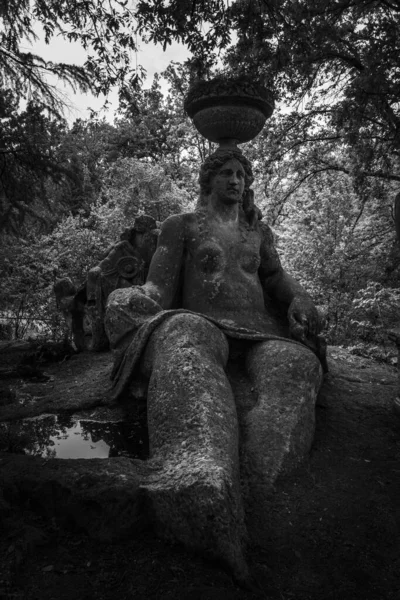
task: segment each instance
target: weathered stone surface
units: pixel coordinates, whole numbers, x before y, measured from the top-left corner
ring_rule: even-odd
[[[248,575],[243,553],[245,530],[239,476],[238,431],[237,415],[232,392],[224,372],[229,350],[225,337],[215,326],[198,316],[181,314],[172,317],[154,333],[145,356],[145,368],[150,376],[148,420],[151,459],[160,464],[160,469],[146,487],[159,530],[183,542],[186,546],[223,562],[241,579]],[[175,350],[171,354],[171,344]]]
[[[398,502],[400,485],[399,458],[400,420],[393,413],[392,402],[396,392],[396,368],[354,355],[344,348],[329,348],[330,373],[326,377],[319,395],[316,412],[316,434],[310,455],[294,472],[278,480],[267,511],[260,516],[247,513],[247,527],[254,546],[250,546],[248,556],[250,568],[264,567],[269,570],[276,589],[270,592],[264,589],[264,596],[319,600],[333,596],[347,598],[350,589],[352,600],[364,600],[369,597],[395,598],[399,576]],[[73,597],[115,598],[116,580],[121,598],[129,597],[133,589],[140,598],[207,598],[212,595],[231,600],[254,600],[254,596],[234,586],[230,578],[212,564],[194,558],[179,547],[158,540],[146,529],[140,535],[132,534],[129,542],[103,544],[93,540],[83,532],[55,527],[36,517],[37,504],[31,503],[7,516],[7,530],[1,529],[0,549],[4,595],[14,598],[41,598],[45,600]],[[234,361],[227,368],[239,413],[256,403],[255,391],[251,392],[244,370]],[[47,544],[28,545],[15,575],[16,552],[25,541],[19,526],[24,522],[39,528],[52,538]],[[7,564],[14,565],[7,588]],[[42,570],[50,565],[55,566],[51,573]],[[6,514],[0,499],[0,515]],[[57,365],[62,372],[68,363]],[[64,556],[67,549],[73,560]],[[382,579],[382,564],[386,570]]]
[[[110,344],[111,349],[117,348],[119,352],[126,349],[131,341],[133,336],[140,326],[148,320],[149,316],[153,315],[161,310],[161,306],[151,298],[144,294],[140,286],[115,290],[110,296],[107,303],[107,310],[105,318],[105,327]]]
[[[278,478],[267,505],[254,513],[246,507],[246,524],[251,544],[256,544],[257,548],[250,551],[250,568],[257,563],[266,563],[279,581],[279,587],[285,594],[290,582],[293,597],[301,597],[307,584],[307,594],[314,598],[329,596],[333,561],[337,578],[343,577],[343,591],[359,586],[359,569],[374,569],[373,586],[379,586],[381,567],[388,556],[397,559],[396,510],[398,494],[399,419],[393,415],[392,400],[396,393],[396,369],[356,356],[341,348],[329,348],[330,373],[325,379],[318,398],[316,436],[310,456],[294,471]],[[0,490],[7,489],[8,504],[0,502],[0,517],[7,516],[7,509],[26,514],[24,495],[44,475],[35,494],[39,501],[30,502],[30,510],[44,512],[40,499],[43,490],[52,498],[54,469],[47,470],[47,462],[40,459],[34,471],[31,457],[7,455],[7,470],[1,470]],[[240,420],[256,405],[257,398],[241,361],[233,360],[227,370]],[[69,485],[68,503],[63,496],[54,508],[45,513],[51,518],[56,514],[57,524],[78,523],[82,496],[74,503],[74,494],[81,494],[79,485]],[[94,372],[89,363],[81,370],[77,361],[56,365],[55,381],[66,381],[64,370],[68,368],[68,380],[77,380],[87,392]],[[108,528],[116,527],[108,539],[124,537],[126,531],[115,517],[110,518],[112,502],[108,502],[109,512],[102,505],[96,512],[97,518],[108,518]],[[79,461],[80,476],[100,473],[110,488],[113,482],[99,465],[100,461]],[[137,558],[150,565],[159,546],[154,541],[144,558],[143,547],[139,545]],[[146,463],[141,486],[154,485],[155,472]],[[122,473],[130,477],[133,468],[137,469],[137,462],[118,460]],[[189,568],[177,577],[176,594],[178,598],[183,579],[191,581],[192,573]],[[57,480],[62,487],[64,480],[63,465],[74,466],[78,462],[60,460]],[[134,546],[137,528],[143,527],[141,520],[133,520],[129,535]],[[192,563],[189,555],[177,554],[177,569],[182,559],[184,569]],[[169,545],[163,547],[160,560],[168,561],[174,552]],[[94,505],[102,499],[95,496],[98,492],[112,494],[111,489],[99,488],[93,485]],[[385,590],[395,589],[396,572],[394,568]],[[103,355],[91,354],[83,355],[100,368],[96,361]],[[103,461],[105,470],[114,473],[113,460]],[[63,585],[68,578],[61,571],[53,576]],[[97,527],[95,521],[87,530],[90,536],[95,538]],[[23,494],[18,493],[19,477],[29,483],[22,485]],[[372,584],[367,582],[358,599],[372,588]],[[114,546],[125,557],[127,545]],[[108,544],[104,549],[105,564],[109,565]],[[151,504],[145,497],[142,502],[144,511]],[[119,486],[119,497],[125,497],[126,490]],[[28,575],[28,565],[22,569],[24,580]],[[175,576],[167,569],[165,577],[169,580]],[[343,576],[343,551],[347,566]],[[62,529],[58,533],[60,541],[65,537]],[[111,579],[114,567],[112,562],[109,567]],[[375,557],[379,541],[379,562]],[[56,385],[53,394],[61,394]],[[48,560],[40,568],[54,563]],[[115,503],[115,509],[120,510],[121,504]],[[244,597],[244,592],[238,592],[238,598]],[[74,514],[71,508],[73,501],[76,509]],[[194,562],[200,569],[202,562]],[[124,481],[117,477],[116,484]],[[365,564],[367,554],[370,562]],[[59,491],[58,483],[53,487]],[[90,549],[87,560],[91,560]]]
[[[105,353],[93,355],[88,352],[75,355],[63,364],[62,368],[56,363],[47,365],[45,371],[49,376],[49,381],[41,383],[25,383],[22,387],[17,380],[11,383],[11,388],[15,396],[16,401],[0,406],[0,421],[5,421],[32,417],[46,413],[69,412],[88,409],[94,406],[108,405],[112,404],[110,397],[110,375],[112,367],[112,358],[111,353]],[[4,395],[6,391],[4,387],[2,391]]]
[[[124,458],[80,460],[69,460],[45,459],[1,453],[0,458],[0,486],[5,504],[4,509],[19,506],[23,507],[28,502],[47,518],[59,520],[61,524],[69,521],[88,532],[90,536],[98,539],[111,541],[132,536],[136,531],[147,523],[146,505],[141,483],[149,473],[150,466],[140,461]]]
[[[249,506],[264,510],[278,477],[291,472],[306,456],[311,449],[315,428],[315,405],[318,391],[322,382],[322,368],[318,360],[305,348],[276,341],[271,341],[250,350],[247,360],[249,373],[258,393],[257,404],[244,416],[243,433],[242,458],[243,477]]]

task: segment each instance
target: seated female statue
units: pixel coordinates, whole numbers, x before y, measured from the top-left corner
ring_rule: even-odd
[[[319,315],[310,297],[300,284],[282,269],[269,226],[261,220],[250,188],[253,178],[249,162],[237,148],[215,152],[202,165],[199,178],[201,193],[196,211],[172,216],[163,223],[157,247],[145,285],[114,291],[108,301],[106,328],[112,346],[119,353],[114,374],[115,396],[121,394],[139,368],[148,378],[148,420],[151,460],[155,466],[154,479],[149,481],[147,489],[159,527],[188,546],[221,560],[232,568],[238,579],[246,578],[247,569],[243,554],[243,541],[246,537],[240,477],[238,420],[233,393],[225,372],[231,346],[241,344],[248,372],[257,395],[257,403],[246,416],[242,448],[247,470],[252,474],[252,494],[267,495],[278,474],[305,455],[313,439],[315,398],[323,376],[320,363],[306,343],[316,337],[321,328]],[[287,325],[282,324],[271,307],[274,303],[287,313]]]

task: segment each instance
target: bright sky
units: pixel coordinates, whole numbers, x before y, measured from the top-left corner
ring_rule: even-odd
[[[160,73],[165,70],[171,61],[183,62],[189,55],[187,49],[181,45],[174,43],[168,46],[164,53],[161,46],[149,45],[139,41],[139,50],[137,58],[138,65],[142,65],[147,70],[147,77],[144,87],[150,87],[155,73]],[[44,37],[38,28],[37,33],[40,39],[31,46],[27,43],[23,49],[37,54],[46,60],[83,65],[87,54],[78,43],[71,43],[59,36],[52,39],[49,44],[45,44]],[[90,94],[75,93],[69,86],[59,83],[53,78],[48,80],[53,84],[57,85],[58,89],[68,100],[67,104],[70,108],[66,110],[65,116],[70,123],[79,118],[85,119],[89,117],[90,109],[97,111],[101,109],[105,100],[104,95],[97,98]],[[117,90],[110,94],[109,99],[111,106],[106,113],[101,113],[108,121],[113,121],[114,112],[118,105]],[[134,53],[131,58],[134,65],[136,62],[136,57]]]

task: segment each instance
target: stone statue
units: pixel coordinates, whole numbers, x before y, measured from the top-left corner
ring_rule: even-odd
[[[61,279],[57,279],[54,284],[53,289],[55,295],[57,308],[62,314],[66,322],[69,331],[66,332],[65,338],[68,339],[69,335],[72,335],[72,339],[78,352],[85,350],[85,341],[84,322],[86,295],[86,284],[78,290],[76,288],[70,278],[66,277]]]
[[[200,170],[200,197],[195,212],[171,216],[163,223],[157,247],[144,285],[116,290],[109,296],[105,320],[106,331],[116,358],[113,375],[114,395],[117,399],[128,390],[135,377],[140,373],[148,378],[148,423],[153,476],[145,485],[159,529],[187,545],[221,561],[233,571],[238,580],[246,580],[248,574],[243,552],[246,535],[239,461],[239,429],[234,397],[225,370],[231,352],[240,349],[258,399],[246,416],[241,432],[242,463],[250,475],[251,492],[261,498],[268,495],[277,477],[299,461],[309,450],[313,439],[315,399],[322,380],[321,363],[316,354],[324,359],[318,336],[322,322],[312,300],[302,286],[283,270],[273,242],[273,235],[254,203],[251,165],[238,148],[228,144],[207,158]]]
[[[111,247],[101,262],[89,271],[86,284],[87,300],[86,304],[91,323],[92,335],[92,350],[100,351],[108,348],[108,342],[104,329],[104,318],[105,308],[108,296],[113,290],[145,282],[149,265],[157,244],[158,231],[155,219],[146,215],[141,215],[135,219],[133,227],[126,228],[120,237],[120,241]]]
[[[98,351],[108,349],[108,341],[104,328],[104,316],[107,299],[110,293],[116,289],[144,283],[152,257],[156,248],[159,231],[155,219],[146,215],[140,215],[135,220],[133,226],[125,229],[120,236],[120,240],[109,248],[98,265],[90,269],[87,275],[87,280],[77,290],[69,278],[60,279],[55,282],[54,289],[58,308],[62,312],[72,334],[72,338],[77,350],[82,351],[86,349],[84,324],[85,314],[89,317],[91,336],[91,350]]]

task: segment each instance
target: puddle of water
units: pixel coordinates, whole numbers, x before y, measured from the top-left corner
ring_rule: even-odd
[[[58,458],[62,459],[73,458],[106,458],[122,456],[144,459],[148,458],[148,445],[147,428],[144,423],[130,421],[102,422],[62,415],[46,415],[38,417],[0,424],[0,451],[15,452],[48,458]]]

